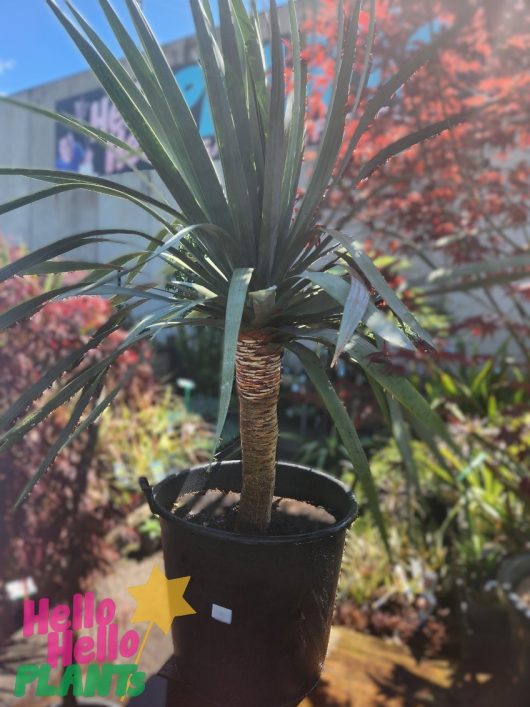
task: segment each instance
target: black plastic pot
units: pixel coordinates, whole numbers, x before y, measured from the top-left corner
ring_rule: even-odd
[[[497,581],[501,600],[507,608],[510,622],[512,641],[516,661],[514,677],[527,697],[530,692],[530,610],[522,601],[516,592],[518,584],[524,579],[530,576],[530,553],[523,553],[508,558],[501,564],[497,576]]]
[[[206,467],[198,467],[169,477],[151,489],[143,479],[142,487],[153,512],[160,516],[165,569],[167,578],[192,577],[184,596],[198,614],[175,619],[172,628],[175,655],[180,678],[206,702],[224,707],[276,707],[298,704],[318,682],[326,654],[346,531],[356,517],[357,507],[352,494],[338,481],[322,473],[293,464],[278,463],[275,495],[306,501],[324,507],[338,519],[336,523],[323,529],[301,535],[250,537],[204,527],[178,518],[169,511],[179,495],[208,488],[239,492],[241,488],[241,462],[219,463],[209,474]]]

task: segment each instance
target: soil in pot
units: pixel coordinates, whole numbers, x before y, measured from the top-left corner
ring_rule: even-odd
[[[240,498],[240,494],[235,492],[228,492],[216,489],[209,489],[205,491],[185,494],[174,504],[172,511],[175,515],[188,521],[210,528],[231,532],[235,532],[236,523]],[[268,534],[272,536],[295,535],[320,530],[337,522],[337,518],[325,509],[303,501],[275,496],[273,502],[270,527]]]

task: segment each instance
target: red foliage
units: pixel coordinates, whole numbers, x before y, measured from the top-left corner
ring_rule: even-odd
[[[29,576],[33,577],[41,595],[57,600],[66,599],[81,588],[82,580],[108,559],[110,553],[103,539],[117,515],[105,483],[100,476],[100,465],[94,455],[97,437],[97,425],[86,431],[59,455],[52,467],[37,485],[28,500],[15,512],[14,504],[23,486],[32,476],[69,418],[69,405],[59,408],[33,430],[16,446],[0,455],[0,538],[0,564],[2,571],[0,586],[0,639],[9,633],[7,617],[13,614],[1,599],[2,582]],[[96,329],[104,324],[111,315],[111,305],[101,297],[80,297],[75,299],[49,303],[31,318],[0,336],[0,413],[4,412],[27,387],[38,380],[48,368],[86,342]],[[156,387],[149,361],[148,348],[124,353],[110,371],[109,385],[123,377],[130,367],[139,363],[131,382],[122,393],[133,407],[140,390],[144,399],[150,390],[155,395]],[[0,310],[5,310],[43,291],[44,278],[20,277],[0,285]],[[98,360],[115,349],[127,333],[120,328],[99,347],[90,352],[82,365]],[[9,259],[17,257],[17,252],[10,252]]]
[[[461,20],[461,25],[437,52],[437,57],[416,73],[379,114],[353,153],[351,165],[338,188],[329,195],[327,205],[332,211],[331,221],[340,226],[354,219],[353,228],[371,243],[371,251],[407,256],[431,268],[515,256],[529,246],[530,161],[527,154],[530,141],[530,16],[524,0],[501,3],[491,0],[378,0],[376,30],[371,78],[359,112],[347,125],[347,138],[354,132],[362,108],[375,92],[430,37]],[[319,73],[322,97],[331,84],[337,40],[336,1],[321,0],[317,19],[309,13],[305,29],[317,37],[316,48],[306,51],[311,70]],[[469,116],[464,122],[437,136],[392,158],[370,176],[355,186],[359,168],[386,146],[420,128],[462,112]],[[504,324],[516,327],[525,319],[516,310],[505,316],[502,299],[495,292],[490,314],[503,315]],[[528,298],[527,285],[515,287],[503,286],[523,306]],[[322,107],[309,106],[310,134],[318,128]],[[492,327],[479,325],[475,333],[488,336]],[[366,36],[368,18],[362,17],[361,44]],[[362,48],[357,55],[359,73],[364,60]],[[338,207],[340,219],[334,217]],[[462,19],[463,11],[471,13]]]

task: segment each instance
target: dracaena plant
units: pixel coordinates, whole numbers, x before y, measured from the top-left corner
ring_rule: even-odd
[[[80,284],[60,287],[2,313],[0,323],[4,328],[32,314],[48,300],[89,294],[109,296],[118,305],[115,316],[76,352],[60,359],[2,415],[1,448],[8,448],[61,404],[74,398],[69,421],[31,481],[20,493],[24,499],[58,452],[110,405],[120,386],[101,394],[101,382],[121,351],[164,330],[184,325],[213,326],[224,331],[221,389],[215,445],[219,445],[236,377],[239,400],[243,483],[237,530],[261,534],[268,528],[274,486],[278,432],[277,409],[283,352],[287,349],[298,357],[331,414],[380,529],[384,532],[375,486],[356,430],[334,390],[312,341],[331,349],[334,361],[347,354],[365,373],[385,410],[390,405],[416,417],[426,431],[445,436],[443,424],[407,379],[390,373],[377,353],[387,345],[410,349],[431,344],[429,337],[351,235],[318,225],[318,213],[327,191],[341,177],[359,140],[389,98],[436,50],[444,35],[415,55],[369,99],[361,115],[357,115],[368,77],[374,30],[375,0],[366,3],[370,18],[368,33],[358,36],[362,2],[338,4],[337,47],[332,93],[323,134],[310,176],[301,186],[308,75],[294,0],[288,3],[293,62],[291,94],[286,95],[286,69],[276,1],[271,0],[268,36],[273,64],[269,77],[264,61],[263,25],[255,8],[248,11],[243,0],[219,0],[220,28],[216,30],[208,0],[191,0],[200,57],[212,113],[220,159],[219,176],[171,69],[136,0],[125,0],[136,34],[129,33],[108,0],[97,0],[126,57],[127,65],[118,60],[85,18],[67,1],[69,13],[50,0],[48,6],[76,44],[139,143],[140,149],[169,192],[169,199],[153,196],[100,177],[45,169],[1,168],[0,175],[21,175],[49,183],[46,188],[0,206],[1,213],[71,190],[83,189],[130,201],[161,224],[158,233],[104,229],[64,237],[0,270],[0,278],[65,269],[89,271]],[[104,359],[87,363],[65,378],[73,363],[91,351],[143,302],[156,305],[152,313],[137,318],[126,339]],[[82,262],[54,260],[90,242],[115,241],[131,243],[129,252],[112,262],[92,266]],[[138,278],[152,259],[160,259],[180,274],[174,293],[138,284]],[[31,109],[105,144],[136,154],[128,144],[89,125],[37,106]],[[403,149],[455,122],[451,119],[400,143]],[[59,381],[43,404],[29,415],[23,415],[27,405]],[[346,146],[343,139],[347,119],[358,123]],[[378,166],[374,157],[362,175]],[[377,306],[382,299],[388,305],[386,314]]]

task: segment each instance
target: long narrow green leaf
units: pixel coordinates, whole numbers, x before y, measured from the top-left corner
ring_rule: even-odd
[[[0,314],[0,331],[6,329],[16,323],[22,321],[36,313],[43,305],[59,296],[59,295],[77,290],[77,285],[72,285],[68,286],[63,286],[40,294],[19,304],[14,306]]]
[[[195,300],[199,298],[203,301],[217,297],[216,293],[209,289],[195,282],[190,283],[186,281],[172,280],[172,285],[177,287],[184,298],[193,299]]]
[[[253,272],[253,268],[241,268],[234,271],[230,284],[226,309],[225,325],[221,374],[221,382],[219,408],[214,441],[214,455],[219,444],[229,408],[234,378],[237,343],[250,281]]]
[[[192,257],[198,262],[201,263],[202,267],[210,274],[210,276],[217,285],[217,291],[229,290],[228,289],[231,272],[229,269],[220,270],[221,263],[215,262],[209,257],[204,249],[200,249],[191,239],[189,239],[182,243],[181,248],[187,250]]]
[[[363,165],[353,182],[352,187],[356,186],[360,182],[368,177],[376,170],[393,157],[418,144],[426,140],[436,136],[456,125],[463,122],[471,117],[472,111],[465,113],[460,113],[422,128],[391,143],[381,150],[371,159]]]
[[[5,103],[31,112],[64,125],[79,133],[88,137],[91,141],[95,141],[107,146],[111,145],[126,153],[130,157],[139,158],[145,161],[147,159],[142,150],[130,145],[116,136],[93,126],[83,121],[76,119],[71,116],[46,109],[41,106],[0,95],[0,101]],[[138,168],[134,163],[129,162],[128,166],[148,188],[158,193],[162,201],[165,201],[165,197],[151,181],[144,175],[143,170]]]
[[[417,436],[426,443],[438,463],[447,474],[449,474],[449,478],[452,478],[452,473],[449,468],[447,461],[444,457],[439,448],[438,441],[427,423],[410,413],[406,416],[410,425]],[[455,451],[454,446],[453,447],[453,451]]]
[[[308,225],[312,223],[316,210],[320,205],[332,174],[342,143],[346,117],[345,109],[350,89],[356,51],[356,41],[361,0],[359,0],[351,16],[349,16],[344,31],[344,41],[337,60],[336,77],[332,99],[328,113],[325,131],[319,147],[319,151],[312,175],[293,226],[290,247],[287,260],[291,260],[298,253],[300,246],[307,238]],[[343,31],[339,25],[339,35]]]
[[[388,105],[395,93],[424,65],[436,56],[440,48],[458,32],[474,10],[470,6],[461,11],[461,16],[451,28],[445,30],[427,44],[423,46],[401,65],[397,72],[387,81],[379,87],[374,95],[367,103],[363,113],[350,140],[337,170],[337,178],[334,183],[343,176],[359,141],[381,109]]]
[[[66,273],[92,271],[110,271],[119,272],[122,267],[109,264],[107,265],[96,262],[86,261],[63,260],[59,261],[55,261],[42,263],[31,267],[21,272],[20,275],[42,275]]]
[[[336,301],[325,291],[313,290],[308,293],[306,291],[289,306],[285,313],[286,324],[292,320],[299,320],[300,315],[315,315],[323,317],[327,314],[336,316],[337,325],[340,320],[341,312],[336,305]]]
[[[150,162],[157,171],[166,186],[190,221],[202,221],[204,217],[195,199],[191,194],[176,166],[163,139],[163,132],[155,113],[148,104],[143,94],[125,69],[82,16],[69,2],[68,5],[85,32],[94,44],[90,44],[74,24],[53,0],[45,0],[89,64],[107,93],[118,109],[129,128],[135,136]]]
[[[137,365],[128,371],[119,382],[93,409],[77,427],[68,441],[68,444],[72,443],[77,438],[99,418],[103,413],[112,403],[119,394],[127,385],[132,378],[137,369]]]
[[[124,189],[119,185],[109,181],[109,186],[98,182],[99,178],[90,177],[74,173],[26,168],[12,168],[0,167],[0,175],[23,176],[40,181],[49,182],[57,185],[47,190],[38,191],[0,205],[0,214],[8,212],[42,199],[64,192],[76,189],[83,189],[117,198],[126,199],[145,211],[169,229],[172,225],[157,211],[148,205],[149,201],[154,201],[168,212],[173,212],[176,218],[185,223],[185,219],[180,213],[137,191],[138,196],[134,194],[134,190]],[[108,180],[100,180],[104,182]]]
[[[272,267],[279,235],[278,231],[281,220],[281,193],[285,162],[284,129],[285,102],[284,57],[277,9],[275,0],[271,0],[271,39],[272,77],[269,120],[269,132],[266,147],[261,229],[259,243],[259,252],[257,274],[257,283],[259,288],[265,288],[270,281]]]
[[[263,192],[266,141],[264,117],[261,112],[258,95],[259,89],[256,84],[260,80],[255,75],[254,69],[256,55],[261,62],[262,57],[255,54],[256,43],[259,39],[252,27],[242,0],[230,0],[226,4],[230,6],[232,24],[235,41],[238,50],[240,62],[241,88],[244,93],[244,103],[240,105],[236,96],[229,98],[232,104],[235,99],[234,114],[235,125],[239,135],[239,121],[246,113],[247,126],[243,128],[246,134],[242,137],[243,153],[243,159],[247,158],[244,145],[250,140],[250,147],[248,151],[248,157],[253,178],[247,180],[249,184],[256,183],[256,214],[255,218],[256,228],[256,233],[259,233]],[[261,66],[261,76],[263,80],[263,89],[265,93],[265,107],[267,98],[263,66]],[[231,72],[227,70],[227,87],[230,91]],[[230,66],[230,59],[226,57],[226,67]],[[253,198],[252,189],[249,197]],[[244,105],[245,111],[240,110]]]
[[[27,499],[29,495],[46,471],[56,458],[61,451],[72,441],[71,436],[86,408],[96,393],[106,369],[103,370],[96,378],[86,385],[75,404],[68,421],[48,451],[45,457],[31,478],[24,486],[15,503],[15,508],[19,507],[22,502]]]
[[[218,280],[212,278],[210,273],[198,263],[189,257],[183,252],[179,252],[177,256],[170,253],[166,253],[161,256],[174,270],[185,270],[193,281],[222,295],[224,288],[220,293],[218,286]]]
[[[186,249],[191,256],[205,268],[206,268],[217,283],[217,289],[220,293],[223,289],[228,291],[228,283],[232,274],[233,265],[236,261],[236,255],[233,251],[234,242],[226,239],[221,243],[228,256],[228,264],[225,266],[225,260],[213,260],[207,254],[207,249],[204,243],[204,239],[197,238],[193,239],[189,238],[182,242],[180,248]],[[211,235],[216,235],[214,231]],[[193,242],[197,239],[198,243]]]
[[[138,304],[126,306],[117,312],[103,325],[95,332],[88,342],[79,347],[58,361],[52,366],[34,383],[19,396],[0,417],[0,429],[7,427],[65,373],[73,369],[82,359],[85,354],[94,349],[111,334],[119,328],[126,317]]]
[[[246,262],[253,262],[251,249],[249,245],[249,234],[253,233],[253,221],[249,208],[249,186],[243,177],[245,173],[238,138],[235,127],[231,108],[227,93],[222,58],[210,23],[201,0],[190,0],[207,88],[210,105],[212,111],[228,201],[232,211],[233,219],[237,227],[242,253],[247,255]]]
[[[125,351],[131,347],[152,336],[148,325],[156,320],[161,321],[183,306],[178,304],[171,307],[159,308],[158,311],[145,316],[134,324],[129,331],[125,339],[109,354],[105,356],[102,360],[91,363],[80,371],[55,393],[39,408],[30,412],[11,428],[0,435],[0,451],[6,451],[20,441],[28,431],[32,429],[56,409],[70,400],[95,378],[98,374],[109,366]],[[10,411],[6,411],[5,416],[11,416]],[[194,307],[196,303],[193,303],[186,308]],[[20,405],[18,400],[13,407]],[[124,307],[124,313],[128,309]]]
[[[365,286],[354,277],[352,280],[344,307],[339,330],[336,347],[331,365],[334,366],[359,325],[364,317],[369,300],[369,293]]]
[[[7,202],[0,204],[0,215],[7,213],[25,206],[61,193],[77,189],[80,188],[78,184],[71,184],[66,183],[43,189],[21,197],[18,197]]]
[[[309,270],[301,273],[300,278],[303,280],[308,280],[324,290],[335,300],[340,304],[345,305],[349,291],[349,287],[346,281],[340,277],[329,273],[317,272]]]
[[[335,244],[330,235],[324,235],[315,242],[309,247],[304,249],[300,256],[290,270],[290,278],[299,275],[306,270],[318,271],[322,269],[328,255],[332,256],[332,260],[336,262],[337,256],[335,252]]]
[[[473,380],[470,387],[471,393],[474,395],[479,392],[482,385],[486,380],[489,376],[493,368],[494,364],[494,358],[487,360],[483,366]]]
[[[530,253],[524,251],[514,256],[506,258],[498,258],[494,260],[480,260],[480,261],[438,268],[428,273],[426,277],[413,279],[410,280],[410,285],[424,288],[434,285],[443,285],[454,284],[461,278],[476,275],[483,275],[486,273],[500,273],[507,270],[512,269],[526,268],[530,266]]]
[[[247,60],[250,73],[250,82],[255,92],[256,106],[259,115],[266,135],[268,122],[268,94],[266,82],[266,70],[263,49],[263,43],[259,29],[259,22],[253,21],[249,16],[243,0],[231,0],[232,9],[236,18],[247,54]]]
[[[224,193],[216,173],[214,165],[198,129],[194,118],[169,64],[145,17],[134,0],[127,0],[127,6],[146,53],[150,60],[168,109],[173,117],[173,121],[180,136],[179,153],[184,161],[184,169],[193,170],[196,175],[195,186],[202,191],[204,207],[208,209],[212,220],[228,230],[233,225]]]
[[[419,419],[432,430],[432,432],[451,444],[451,440],[447,428],[442,420],[406,377],[389,372],[384,364],[378,363],[372,360],[373,356],[378,353],[378,349],[367,341],[359,337],[354,337],[353,341],[346,347],[345,352],[353,361],[357,363],[385,389],[388,393],[392,395],[413,415]]]
[[[283,242],[288,239],[291,221],[300,179],[304,152],[307,77],[308,73],[307,63],[301,59],[301,52],[299,28],[294,0],[289,0],[289,9],[293,62],[293,68],[294,86],[291,103],[292,107],[287,142],[284,173],[281,194],[281,212],[282,216],[279,229],[279,235]],[[275,256],[280,256],[280,248]]]
[[[0,435],[0,451],[6,451],[20,441],[26,433],[37,425],[56,409],[70,400],[100,373],[111,365],[123,352],[147,338],[152,337],[156,334],[156,323],[160,324],[178,312],[185,313],[196,306],[197,302],[183,304],[179,303],[168,307],[163,307],[139,320],[132,326],[125,339],[117,346],[115,350],[100,361],[90,364],[79,372],[53,395],[38,409],[30,412],[10,429]],[[11,411],[7,411],[6,415],[12,418]],[[16,401],[14,408],[19,405],[20,401]],[[168,324],[173,325],[178,322],[171,322]],[[29,396],[29,390],[24,394]],[[192,319],[189,323],[195,323]],[[177,323],[182,324],[183,320]]]
[[[407,486],[414,487],[417,493],[421,495],[421,490],[418,471],[416,466],[412,449],[411,437],[399,403],[389,394],[387,398],[391,421],[391,428],[393,436],[396,441],[400,454],[402,458],[407,478]]]
[[[141,202],[154,207],[171,215],[176,219],[180,219],[185,222],[183,214],[173,207],[152,197],[148,194],[110,180],[93,175],[87,175],[68,171],[33,168],[11,167],[0,167],[0,175],[15,176],[21,176],[36,180],[58,184],[80,182],[83,186],[109,190],[137,204]]]
[[[415,350],[414,346],[403,331],[396,326],[386,317],[370,302],[368,302],[364,314],[364,320],[367,327],[374,332],[393,345],[410,350]],[[301,277],[309,280],[323,289],[340,304],[345,305],[347,301],[349,290],[347,283],[341,278],[330,273],[307,271],[301,274]]]
[[[76,249],[90,243],[109,242],[113,242],[111,239],[104,236],[119,235],[132,235],[151,238],[141,231],[129,229],[98,229],[77,234],[60,239],[50,244],[36,250],[1,268],[0,269],[0,283],[18,274],[22,274],[28,272],[33,268],[46,263],[51,259]]]
[[[114,146],[132,156],[142,156],[141,152],[111,133],[98,129],[90,124],[67,115],[52,111],[41,106],[7,96],[0,95],[0,102],[26,110],[59,123],[63,124],[77,132],[93,140]]]
[[[255,233],[259,232],[261,216],[260,211],[261,181],[257,176],[256,147],[252,140],[251,120],[255,119],[251,112],[250,97],[247,92],[247,68],[244,63],[242,54],[245,50],[233,12],[231,0],[219,0],[220,30],[225,71],[227,96],[232,110],[234,122],[240,144],[240,148],[245,174],[245,178],[248,185],[251,210],[254,216],[254,225]]]
[[[207,223],[191,225],[181,229],[177,233],[173,233],[169,239],[163,242],[155,248],[150,249],[142,258],[142,269],[151,261],[162,256],[166,252],[174,250],[185,237],[191,234],[195,231],[203,231],[209,233],[217,238],[226,236],[226,232],[222,229]],[[94,282],[89,282],[84,286],[79,288],[75,295],[92,294],[99,287],[112,281],[112,274],[98,279]],[[139,270],[138,265],[122,268],[122,275],[128,275],[126,282],[128,286],[132,282],[132,278]]]
[[[86,286],[75,288],[67,293],[65,297],[58,296],[57,299],[61,299],[83,295],[110,297],[117,297],[121,300],[126,301],[132,298],[140,298],[147,300],[161,301],[167,303],[174,302],[175,298],[168,294],[162,294],[149,290],[149,285],[134,287],[126,287],[108,284],[100,284],[96,283],[90,283],[88,291]]]
[[[453,282],[444,286],[437,286],[427,289],[421,293],[421,297],[426,297],[437,296],[441,294],[453,294],[457,292],[465,292],[476,289],[481,289],[510,284],[522,279],[527,279],[529,274],[527,269],[514,269],[510,272],[486,277],[473,277],[468,280]]]
[[[268,99],[263,52],[260,43],[260,35],[249,16],[243,0],[230,0],[230,6],[235,20],[236,36],[241,55],[244,59],[243,63],[244,79],[243,84],[245,91],[252,148],[252,153],[251,157],[255,165],[255,171],[257,183],[256,197],[258,205],[262,203],[266,144],[267,140],[268,118]],[[261,219],[261,209],[258,207],[256,223],[258,227],[255,232],[259,234],[259,227]]]
[[[364,91],[367,86],[370,74],[371,58],[375,36],[376,14],[376,5],[375,0],[370,0],[370,18],[364,58],[363,67],[352,108],[350,112],[350,120],[354,119],[360,104]],[[350,142],[345,154],[339,164],[339,166],[336,170],[331,182],[330,189],[333,189],[343,176],[346,169],[350,161],[354,146],[353,142]]]
[[[370,510],[389,554],[391,554],[385,523],[379,503],[377,490],[373,479],[365,453],[353,424],[342,402],[335,391],[322,364],[316,354],[306,347],[297,343],[292,343],[287,346],[299,359],[313,384],[317,390],[334,422],[354,468],[354,472],[359,476]]]
[[[389,428],[391,427],[389,406],[388,405],[388,398],[382,386],[371,376],[367,370],[364,370],[365,374],[384,419]]]
[[[390,308],[402,322],[409,326],[412,331],[422,340],[433,347],[433,342],[427,331],[418,323],[416,319],[399,298],[386,281],[372,261],[365,253],[361,244],[337,230],[328,228],[327,232],[331,234],[350,254],[359,270],[363,274],[376,290],[385,300]]]
[[[367,307],[364,321],[368,329],[392,345],[404,349],[415,351],[415,346],[404,332],[397,326],[370,301]]]
[[[100,5],[150,105],[156,107],[155,114],[166,136],[166,143],[179,172],[189,191],[189,198],[196,198],[205,217],[231,228],[227,206],[219,181],[193,118],[190,114],[191,128],[184,136],[181,126],[190,112],[168,65],[166,73],[162,75],[163,66],[167,63],[160,48],[164,62],[160,63],[160,56],[153,51],[156,42],[150,33],[146,33],[142,15],[132,2],[127,4],[134,22],[143,42],[150,39],[148,56],[152,60],[159,59],[155,70],[146,57],[138,48],[108,0],[99,0]],[[207,163],[201,162],[202,176],[198,170],[198,163],[205,154],[208,158]],[[198,139],[201,144],[198,149],[197,144]]]
[[[100,372],[105,369],[109,362],[113,361],[120,354],[114,353],[102,361],[89,365],[73,378],[39,408],[32,411],[15,424],[12,428],[0,435],[0,451],[6,451],[19,442],[27,433],[59,407],[69,401],[87,385],[91,383]]]
[[[364,91],[368,83],[370,74],[371,58],[375,36],[376,20],[376,0],[370,0],[370,15],[363,67],[360,75],[356,93],[350,115],[354,117],[360,103]]]
[[[195,323],[195,320],[190,320],[184,319],[184,315],[191,311],[201,304],[201,300],[195,300],[191,302],[187,301],[176,301],[173,305],[157,307],[155,311],[136,322],[129,331],[127,336],[120,346],[120,351],[127,349],[144,339],[149,337],[153,338],[157,331],[163,330],[169,321],[173,322],[173,317],[179,317],[179,323]]]
[[[256,166],[256,173],[258,181],[258,193],[259,197],[258,201],[261,201],[263,190],[266,142],[266,128],[258,106],[256,91],[251,72],[247,70],[246,79],[246,89],[248,97],[249,105],[250,126],[254,157]]]

